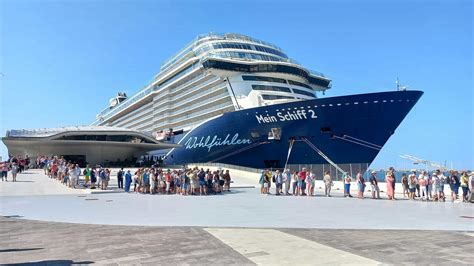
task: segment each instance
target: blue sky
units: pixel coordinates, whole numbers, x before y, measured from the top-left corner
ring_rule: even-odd
[[[158,71],[161,63],[202,32],[237,32],[274,43],[286,51],[289,56],[308,68],[323,72],[333,79],[333,86],[326,96],[394,90],[396,77],[409,88],[423,90],[425,94],[386,145],[387,149],[410,154],[433,161],[452,162],[456,168],[474,168],[473,119],[473,5],[471,1],[344,1],[143,1],[25,1],[1,0],[0,5],[0,54],[1,118],[0,131],[2,135],[9,129],[49,127],[89,124],[117,91],[125,91],[130,95],[147,84]],[[381,152],[372,167],[412,168],[413,164],[390,152]],[[4,159],[7,152],[3,142],[0,146],[0,154]]]

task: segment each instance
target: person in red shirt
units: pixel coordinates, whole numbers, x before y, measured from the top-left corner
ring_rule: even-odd
[[[299,176],[301,184],[301,188],[300,192],[302,196],[306,196],[305,189],[306,191],[306,181],[305,183],[306,177],[306,168],[303,168],[301,172],[300,170]]]
[[[57,178],[58,171],[58,167],[56,163],[57,162],[53,162],[51,167],[52,177],[52,178],[56,179],[54,178]]]

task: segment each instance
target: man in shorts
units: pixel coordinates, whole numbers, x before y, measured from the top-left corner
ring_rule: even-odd
[[[380,199],[380,190],[378,186],[378,180],[377,182],[376,172],[374,171],[372,171],[370,176],[369,181],[371,185],[371,191],[373,200],[374,199]]]

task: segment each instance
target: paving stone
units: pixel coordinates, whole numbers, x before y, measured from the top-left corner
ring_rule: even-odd
[[[389,264],[424,265],[454,264],[455,263],[470,265],[474,264],[474,237],[467,236],[465,232],[451,231],[388,230],[340,230],[328,229],[324,230],[320,229],[280,229],[280,231],[291,234],[329,246],[338,249]]]
[[[110,226],[43,222],[0,217],[2,229],[2,236],[0,240],[0,264],[17,263],[28,263],[69,265],[81,261],[105,264],[140,264],[144,262],[156,265],[161,264],[181,265],[185,264],[194,265],[204,262],[211,264],[247,265],[252,264],[248,259],[233,250],[211,235],[199,228],[179,227],[147,227],[125,226]]]

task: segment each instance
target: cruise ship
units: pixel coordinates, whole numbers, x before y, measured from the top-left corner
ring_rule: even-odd
[[[340,170],[357,163],[362,171],[368,167],[392,134],[422,95],[421,91],[397,91],[330,97],[322,97],[332,84],[332,80],[323,74],[306,68],[287,56],[285,52],[275,45],[240,34],[217,34],[211,33],[199,36],[161,65],[160,70],[151,82],[132,96],[128,97],[123,93],[111,99],[108,107],[98,113],[92,126],[110,126],[126,128],[154,135],[156,139],[178,145],[174,148],[152,153],[163,158],[166,164],[173,165],[208,163],[220,163],[253,168],[275,168],[331,165]]]

